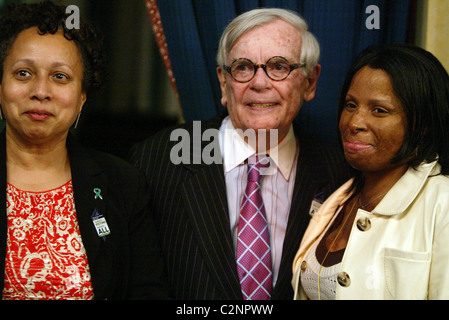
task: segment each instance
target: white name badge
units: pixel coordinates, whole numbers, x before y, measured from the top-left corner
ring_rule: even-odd
[[[93,217],[92,219],[97,232],[98,236],[101,237],[108,235],[111,233],[105,218],[103,216],[99,216],[97,217]]]
[[[318,202],[317,200],[313,200],[309,211],[309,215],[312,216],[319,210],[322,204],[323,203]]]

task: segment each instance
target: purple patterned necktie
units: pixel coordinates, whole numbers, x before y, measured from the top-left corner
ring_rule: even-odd
[[[237,252],[237,268],[243,295],[245,300],[266,300],[270,299],[272,288],[272,272],[271,261],[270,238],[267,220],[261,193],[261,170],[265,167],[269,167],[269,162],[265,164],[267,158],[260,159],[257,157],[248,159],[248,180],[246,189],[242,203],[238,229]]]

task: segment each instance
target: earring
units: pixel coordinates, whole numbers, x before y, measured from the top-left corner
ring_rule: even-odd
[[[77,128],[81,113],[82,112],[80,112],[77,117],[74,128],[76,129]]]

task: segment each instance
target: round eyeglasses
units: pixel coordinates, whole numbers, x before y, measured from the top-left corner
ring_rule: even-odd
[[[307,64],[303,63],[289,64],[288,60],[283,57],[278,56],[274,56],[268,60],[265,64],[255,64],[250,60],[246,58],[240,58],[234,61],[230,66],[224,65],[224,69],[237,81],[243,83],[248,82],[253,79],[259,67],[261,67],[265,72],[270,79],[276,81],[281,81],[287,78],[292,71],[298,68],[304,67]]]

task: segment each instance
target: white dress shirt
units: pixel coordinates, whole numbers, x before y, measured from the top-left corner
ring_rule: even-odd
[[[296,173],[296,167],[299,149],[293,130],[292,125],[287,135],[277,147],[277,152],[269,149],[267,152],[272,160],[272,164],[269,173],[262,179],[262,194],[270,232],[273,278],[273,287],[276,282],[281,260],[283,244],[288,220]],[[249,157],[257,154],[255,149],[246,143],[236,131],[229,116],[224,119],[220,128],[219,140],[221,152],[223,156],[223,162],[227,193],[231,231],[233,236],[234,249],[237,245],[237,237],[240,209],[247,182],[247,166],[244,161]]]

